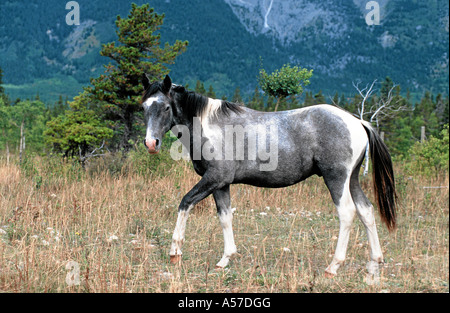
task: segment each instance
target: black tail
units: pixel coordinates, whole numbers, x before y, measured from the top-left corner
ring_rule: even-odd
[[[392,161],[388,150],[381,138],[373,128],[369,125],[362,123],[367,133],[369,138],[370,154],[372,159],[374,192],[381,217],[381,219],[386,225],[389,231],[393,231],[396,227],[396,204],[397,196],[395,190],[395,182]]]

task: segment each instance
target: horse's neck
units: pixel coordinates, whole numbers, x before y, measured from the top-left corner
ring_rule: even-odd
[[[182,115],[180,116],[174,116],[173,120],[173,124],[174,126],[178,125],[182,125],[188,127],[191,131],[193,127],[193,122],[192,118],[190,119],[186,116]]]

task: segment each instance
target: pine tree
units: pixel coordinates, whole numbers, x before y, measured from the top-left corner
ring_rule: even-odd
[[[288,110],[293,109],[299,108],[300,106],[300,105],[296,96],[289,96],[286,101],[286,105]]]
[[[265,110],[264,109],[264,100],[262,96],[259,91],[258,87],[255,87],[254,93],[252,97],[249,102],[248,106],[253,109],[261,111]]]
[[[445,98],[443,98],[442,94],[439,93],[436,97],[436,114],[438,118],[441,130],[444,125],[449,123],[449,101],[448,96]]]
[[[210,85],[207,93],[206,94],[207,97],[214,99],[216,99],[216,95],[212,86],[213,85]]]
[[[384,100],[388,98],[388,95],[391,89],[394,85],[394,84],[392,80],[389,76],[387,76],[384,82],[382,82],[380,91],[382,99],[384,99]]]
[[[235,90],[232,98],[232,102],[237,103],[243,103],[243,98],[242,100],[240,89],[238,85]]]
[[[177,40],[174,45],[165,44],[161,49],[161,36],[158,32],[163,22],[164,14],[159,15],[147,4],[139,7],[133,3],[128,17],[124,19],[118,16],[116,20],[118,43],[114,42],[103,45],[100,54],[114,61],[106,66],[106,72],[99,77],[91,80],[92,87],[85,88],[94,101],[100,101],[100,110],[106,119],[112,121],[119,136],[119,147],[128,150],[131,146],[130,139],[136,139],[138,133],[135,129],[136,115],[141,109],[140,101],[143,91],[141,79],[145,72],[153,81],[162,79],[169,71],[166,65],[173,64],[176,57],[185,51],[189,42]]]
[[[332,103],[337,106],[340,106],[339,96],[338,92],[336,92],[332,100]]]
[[[0,68],[0,105],[10,106],[10,102],[9,98],[5,92],[3,85],[3,71],[1,67]]]
[[[197,80],[195,89],[193,90],[197,93],[202,95],[206,95],[206,89],[204,88],[204,84],[199,80]]]
[[[4,89],[2,85],[3,85],[3,71],[1,67],[0,68],[0,98],[4,93]]]
[[[437,137],[439,133],[439,123],[438,118],[436,114],[436,104],[434,101],[433,96],[430,91],[426,91],[420,102],[416,106],[414,111],[414,115],[422,119],[424,124],[421,126],[426,126],[427,137],[430,135]]]
[[[312,92],[308,92],[308,90],[305,95],[304,105],[302,106],[310,106],[315,104],[314,99],[312,95]]]
[[[344,94],[342,94],[339,101],[339,106],[343,108],[347,105],[347,101]]]
[[[103,141],[110,139],[113,135],[113,131],[107,127],[106,122],[99,119],[95,111],[87,108],[87,102],[89,98],[86,92],[76,97],[70,104],[70,109],[65,111],[65,113],[54,118],[47,122],[47,127],[44,133],[45,142],[55,152],[60,153],[66,157],[75,157],[82,161],[87,154],[101,145]]]
[[[314,99],[315,104],[322,104],[326,103],[326,100],[322,92],[322,90],[318,90],[320,91],[315,95],[314,96],[315,101]]]

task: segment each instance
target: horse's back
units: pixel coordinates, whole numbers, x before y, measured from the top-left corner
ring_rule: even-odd
[[[285,111],[277,117],[273,117],[279,119],[279,134],[280,166],[287,166],[291,167],[291,160],[298,162],[304,167],[306,166],[306,173],[319,174],[320,168],[328,168],[338,166],[343,166],[350,167],[355,166],[365,150],[368,140],[367,134],[360,120],[344,110],[334,106],[324,104],[322,105],[316,105],[295,110]]]

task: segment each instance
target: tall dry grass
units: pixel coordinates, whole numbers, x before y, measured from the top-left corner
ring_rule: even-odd
[[[315,177],[294,186],[282,189],[269,189],[240,185],[232,186],[232,207],[236,208],[233,224],[239,254],[224,271],[214,271],[214,266],[221,256],[223,249],[223,239],[212,198],[205,199],[195,208],[188,221],[182,264],[177,266],[169,265],[168,254],[178,206],[182,197],[199,179],[188,164],[179,164],[166,172],[164,177],[156,175],[139,175],[130,172],[112,175],[100,172],[95,175],[50,175],[39,170],[30,172],[11,163],[7,166],[3,160],[0,165],[0,291],[7,292],[449,292],[449,188],[422,188],[427,187],[448,186],[448,173],[438,178],[408,177],[397,174],[399,198],[399,227],[395,233],[389,234],[383,225],[377,226],[386,263],[381,270],[381,281],[376,285],[366,280],[366,263],[369,259],[365,230],[359,221],[355,221],[352,231],[346,261],[334,279],[324,278],[323,271],[332,258],[338,235],[338,220],[328,192],[321,178]],[[79,284],[70,284],[75,269],[70,264],[79,266]],[[363,179],[363,188],[372,199],[371,179]]]

